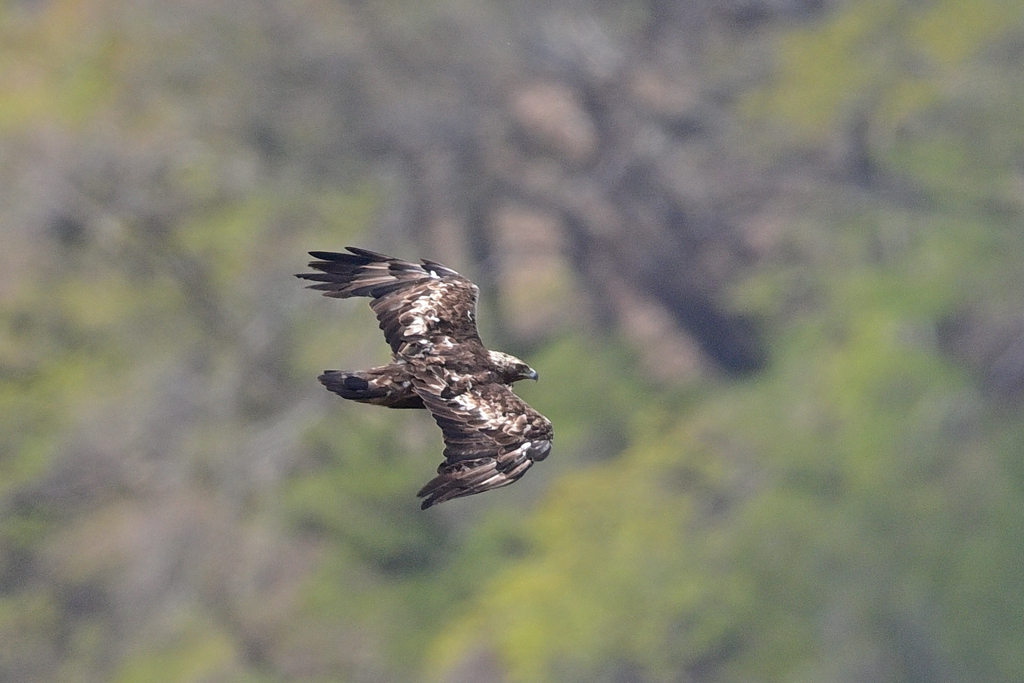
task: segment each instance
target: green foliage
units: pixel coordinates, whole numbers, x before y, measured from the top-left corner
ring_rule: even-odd
[[[773,78],[764,86],[753,91],[743,106],[750,116],[783,128],[798,142],[818,144],[857,116],[866,116],[875,129],[890,132],[942,101],[948,78],[953,78],[987,47],[1019,28],[1021,18],[1019,3],[993,0],[964,4],[954,0],[913,4],[896,0],[872,0],[845,4],[836,15],[823,22],[807,24],[784,32],[777,40],[777,64]]]
[[[0,129],[18,128],[38,123],[40,118],[75,125],[88,118],[116,89],[118,66],[116,27],[95,25],[83,35],[81,13],[83,9],[78,3],[61,2],[50,5],[42,11],[38,21],[28,21],[16,10],[6,7],[0,13],[0,103]]]
[[[531,405],[535,405],[558,426],[556,439],[560,452],[580,452],[587,459],[599,459],[615,453],[633,436],[644,417],[639,408],[651,402],[653,389],[637,379],[635,361],[624,347],[581,335],[568,335],[551,343],[530,359],[531,363],[542,375],[542,380],[535,385],[522,383],[516,389]]]
[[[157,683],[161,681],[178,681],[182,683],[197,683],[217,678],[224,678],[236,672],[235,651],[233,644],[223,633],[196,624],[190,629],[177,635],[161,647],[140,654],[130,660],[111,680],[117,683]],[[262,678],[246,678],[245,680],[256,683]],[[269,683],[271,678],[261,679]]]
[[[433,474],[431,463],[438,448],[425,415],[416,413],[385,415],[360,406],[357,414],[335,415],[313,427],[306,436],[306,447],[319,461],[315,467],[291,480],[285,504],[297,528],[328,535],[363,554],[366,560],[381,563],[381,569],[428,562],[432,538],[424,534],[425,524],[413,492]],[[404,416],[421,436],[400,440],[397,432],[387,419]]]

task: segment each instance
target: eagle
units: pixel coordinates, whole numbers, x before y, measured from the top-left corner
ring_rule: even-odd
[[[315,282],[308,287],[334,298],[367,297],[391,350],[391,363],[363,371],[327,370],[317,378],[327,389],[348,400],[397,409],[427,409],[443,432],[444,458],[435,475],[418,493],[422,510],[445,501],[506,486],[518,480],[535,462],[545,459],[552,448],[553,424],[511,391],[514,381],[539,378],[537,372],[523,361],[511,355],[485,348],[476,327],[477,286],[454,270],[428,259],[416,264],[360,248],[346,247],[347,253],[309,251],[314,260],[308,264],[315,272],[296,274],[298,278]]]

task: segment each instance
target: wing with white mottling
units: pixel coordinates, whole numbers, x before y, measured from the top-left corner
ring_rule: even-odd
[[[438,345],[439,352],[459,344],[471,343],[482,346],[476,329],[475,314],[478,290],[474,284],[451,269],[432,261],[425,260],[419,265],[358,248],[346,247],[350,253],[309,252],[316,260],[308,265],[318,272],[298,274],[300,278],[317,282],[309,288],[323,291],[325,296],[340,298],[363,296],[372,298],[371,304],[389,345],[396,354],[433,353],[434,346]]]
[[[446,460],[438,467],[438,475],[419,491],[418,496],[423,498],[422,508],[454,498],[478,493],[510,484],[520,478],[533,463],[544,459],[551,449],[553,434],[551,423],[503,384],[478,385],[456,394],[442,379],[431,376],[414,380],[414,387],[442,430],[446,446],[444,453]]]

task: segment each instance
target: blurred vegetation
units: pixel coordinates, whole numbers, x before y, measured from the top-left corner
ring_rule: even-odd
[[[0,7],[0,412],[0,681],[354,681],[662,682],[703,681],[1010,681],[1024,678],[1024,421],[1024,121],[1024,12],[1019,2],[852,0],[823,3],[508,3],[185,3],[43,0]],[[314,382],[324,368],[371,366],[387,353],[367,306],[318,298],[294,279],[308,251],[353,245],[446,261],[483,284],[484,340],[529,358],[542,380],[519,391],[556,424],[556,451],[513,487],[421,512],[414,495],[440,461],[440,436],[428,415],[342,404]],[[553,299],[540,325],[517,319]]]

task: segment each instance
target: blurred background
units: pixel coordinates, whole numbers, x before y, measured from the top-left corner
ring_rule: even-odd
[[[290,0],[7,0],[0,16],[0,683],[426,682],[483,683],[979,682],[1024,680],[1024,5],[1016,0]],[[296,281],[311,249],[338,250],[349,244],[450,265],[480,284],[483,341],[529,360],[542,378],[517,390],[556,424],[555,452],[515,486],[421,512],[414,494],[440,463],[441,435],[427,414],[344,403],[315,382],[322,369],[359,369],[387,360],[387,348],[365,301],[328,301]]]

